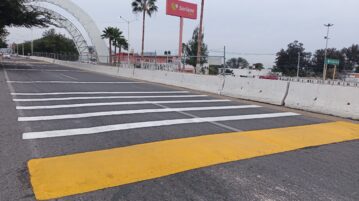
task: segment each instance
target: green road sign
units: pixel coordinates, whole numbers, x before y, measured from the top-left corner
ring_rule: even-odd
[[[325,64],[332,65],[339,65],[340,63],[341,62],[337,59],[332,59],[328,58],[327,60],[326,58]]]

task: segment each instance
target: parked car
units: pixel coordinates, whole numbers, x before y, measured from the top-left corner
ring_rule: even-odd
[[[276,75],[264,75],[266,76],[261,76],[258,78],[262,79],[277,80],[280,78]]]
[[[9,54],[4,54],[3,57],[5,59],[11,59],[11,55]]]

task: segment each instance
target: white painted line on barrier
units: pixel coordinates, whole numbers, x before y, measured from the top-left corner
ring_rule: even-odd
[[[126,102],[120,102],[100,103],[96,103],[76,104],[58,105],[38,106],[17,106],[16,109],[21,110],[29,110],[48,109],[54,109],[69,108],[90,107],[106,106],[127,105],[134,105],[155,104],[170,104],[191,103],[205,103],[226,102],[232,102],[229,100],[181,100],[179,101],[146,101]]]
[[[42,93],[11,93],[11,95],[18,96],[38,96],[57,95],[90,95],[109,94],[173,94],[190,93],[187,91],[152,91],[146,92],[142,91],[144,92],[60,92]]]
[[[151,99],[156,98],[188,98],[205,97],[209,97],[206,95],[170,95],[166,96],[112,96],[92,97],[77,97],[57,98],[51,98],[31,99],[13,99],[13,101],[18,102],[37,102],[54,101],[58,101],[77,100],[89,100],[108,99],[132,99],[147,98]]]
[[[37,121],[61,120],[68,119],[74,119],[83,118],[98,117],[109,116],[122,115],[137,114],[154,113],[177,112],[200,111],[224,110],[237,109],[259,108],[262,106],[250,105],[244,105],[242,106],[226,106],[204,107],[197,107],[177,108],[173,108],[151,109],[132,110],[118,111],[100,112],[88,113],[74,114],[56,115],[44,116],[24,117],[20,117],[19,116],[18,121],[22,122]]]
[[[73,81],[7,81],[8,83],[21,84],[29,84],[33,83],[42,84],[131,84],[146,83],[144,82],[91,82]]]
[[[23,139],[37,139],[46,138],[61,137],[81,135],[86,135],[103,133],[115,131],[128,130],[133,129],[155,127],[175,125],[188,124],[211,122],[231,121],[240,120],[259,119],[270,118],[287,117],[294,116],[298,116],[299,114],[288,112],[286,113],[259,114],[249,115],[230,116],[216,117],[195,118],[185,119],[166,120],[158,121],[151,121],[145,122],[131,123],[111,125],[102,126],[87,128],[83,128],[62,130],[58,130],[37,132],[31,132],[23,134]]]

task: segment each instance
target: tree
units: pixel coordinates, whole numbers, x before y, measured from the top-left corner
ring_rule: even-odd
[[[109,43],[109,63],[112,64],[112,47],[113,41],[115,38],[117,33],[115,32],[117,32],[116,28],[112,27],[107,27],[107,29],[106,27],[104,31],[103,29],[103,34],[100,36],[104,39],[108,39]]]
[[[344,54],[345,58],[345,69],[350,71],[354,69],[359,63],[359,45],[354,45],[353,43],[353,45],[347,48],[343,48],[342,50],[342,54]]]
[[[277,72],[281,72],[285,75],[289,76],[293,76],[296,75],[297,71],[298,61],[298,56],[300,52],[300,63],[301,67],[309,66],[310,64],[311,53],[305,51],[303,44],[297,41],[295,41],[287,45],[289,46],[287,48],[285,51],[284,49],[280,50],[277,54],[276,62],[276,66],[274,67],[273,71]]]
[[[127,40],[123,37],[122,36],[120,37],[115,40],[113,46],[114,44],[114,46],[119,48],[119,53],[123,52],[122,51],[122,49],[128,50],[128,46],[129,48]]]
[[[325,49],[320,49],[315,52],[312,59],[313,71],[318,75],[323,73],[324,62],[325,54]],[[340,61],[340,65],[336,67],[338,68],[337,69],[340,73],[345,67],[345,56],[342,51],[338,50],[334,48],[331,48],[327,49],[327,58],[336,59],[337,59]],[[328,65],[328,68],[332,66],[330,65]]]
[[[144,52],[145,33],[145,25],[146,13],[150,18],[152,15],[152,14],[158,11],[158,7],[156,5],[156,1],[158,0],[133,0],[132,5],[132,9],[134,13],[142,13],[143,15],[143,19],[142,24],[143,22],[142,31],[142,45],[141,56],[141,60],[143,60]]]
[[[264,69],[264,65],[261,63],[255,63],[254,65],[253,63],[254,69],[259,70],[260,70]]]
[[[56,33],[55,29],[51,29],[44,32],[41,38],[33,41],[34,47],[34,52],[51,53],[59,54],[64,55],[68,55],[72,56],[73,60],[77,59],[79,54],[75,44],[72,39],[67,38],[66,36],[58,33]],[[28,42],[24,43],[24,51],[25,55],[31,53],[31,42]],[[22,48],[22,44],[19,44],[19,47]],[[22,52],[22,49],[19,51]]]
[[[116,63],[118,59],[117,58],[117,49],[119,46],[118,47],[118,42],[120,39],[121,41],[123,37],[122,33],[123,34],[122,30],[121,32],[119,28],[114,28],[112,34],[112,39],[113,37],[112,44],[114,48],[114,54],[116,58]]]
[[[19,27],[21,26],[29,28],[34,26],[39,27],[48,27],[48,25],[56,25],[50,20],[52,19],[50,14],[46,12],[39,11],[34,7],[30,5],[25,5],[26,0],[1,0],[0,3],[0,44],[2,47],[6,45],[6,42],[5,38],[7,35],[6,27],[13,27],[11,26]]]
[[[0,29],[0,48],[7,48],[6,39],[6,37],[9,33],[4,29]]]
[[[233,68],[235,69],[242,68],[240,69],[248,68],[249,66],[249,64],[247,60],[241,57],[237,58],[233,58],[229,59],[226,63],[229,68]]]
[[[197,66],[197,59],[198,41],[198,35],[199,29],[198,27],[194,30],[192,38],[187,44],[183,44],[183,52],[186,58],[186,64],[189,64],[195,67]],[[201,55],[200,64],[202,65],[207,62],[208,53],[208,49],[207,45],[203,42],[201,48]],[[202,42],[204,37],[204,36],[202,33]]]
[[[51,24],[53,24],[51,21],[51,16],[49,13],[40,11],[34,7],[30,5],[25,5],[26,0],[2,0],[0,3],[0,30],[6,26],[23,26],[29,28],[34,26],[41,27],[46,27]]]

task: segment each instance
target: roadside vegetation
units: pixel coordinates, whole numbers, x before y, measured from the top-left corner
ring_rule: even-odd
[[[274,66],[273,71],[282,73],[287,76],[296,76],[298,64],[298,56],[300,56],[300,70],[299,72],[300,76],[314,77],[321,76],[323,72],[323,68],[325,55],[325,49],[321,49],[317,50],[313,53],[305,51],[304,45],[298,41],[294,41],[288,45],[286,49],[281,49],[276,55],[276,61]],[[359,45],[353,44],[352,46],[345,48],[341,49],[331,48],[327,49],[327,58],[338,59],[341,65],[337,66],[339,72],[343,73],[359,71],[358,64],[359,66]],[[328,74],[330,75],[333,74],[333,67],[329,66]]]
[[[25,0],[1,0],[0,3],[0,47],[6,47],[6,37],[8,33],[6,29],[8,27],[28,27],[26,28],[35,27],[47,27],[50,25],[54,25],[51,20],[51,17],[49,13],[39,11],[35,8],[29,5],[26,5]]]

